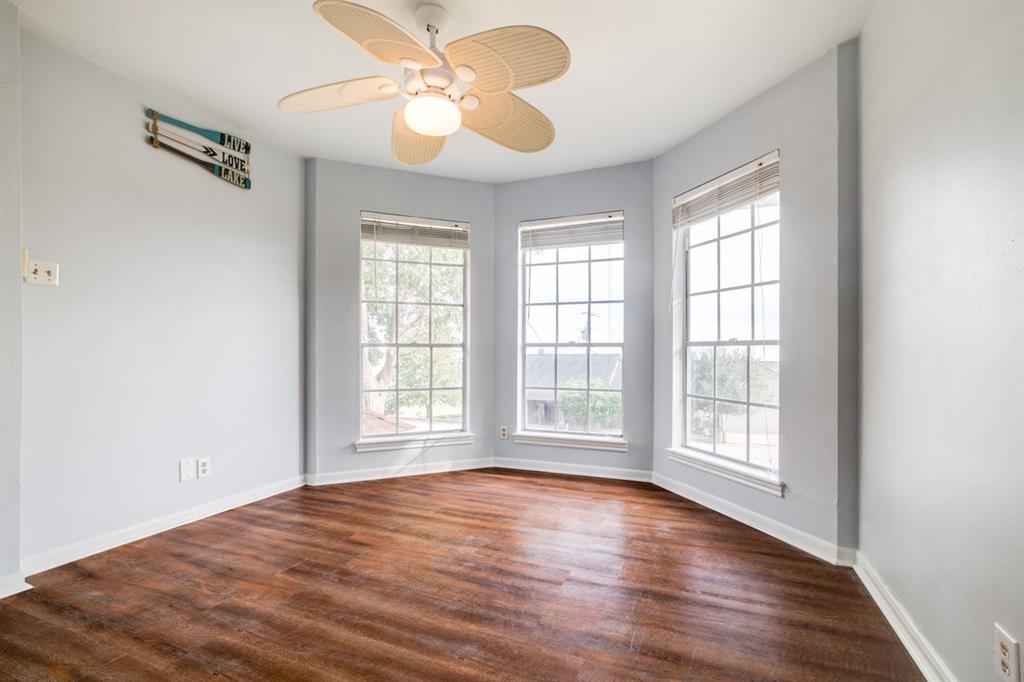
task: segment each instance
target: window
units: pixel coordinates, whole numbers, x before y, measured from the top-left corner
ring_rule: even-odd
[[[521,256],[521,315],[520,430],[603,436],[622,436],[623,417],[622,393],[624,294],[624,249],[622,212],[525,223],[520,226]]]
[[[470,229],[464,224],[363,212],[361,222],[361,400],[362,406],[361,437],[464,431],[466,426],[465,400],[467,343],[466,295]]]
[[[684,440],[685,447],[744,463],[766,472],[778,472],[779,457],[780,301],[780,229],[779,160],[776,152],[676,199],[674,225],[686,229],[686,280]]]

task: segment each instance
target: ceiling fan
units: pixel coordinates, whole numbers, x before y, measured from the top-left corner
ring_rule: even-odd
[[[343,0],[317,0],[312,8],[325,21],[379,60],[404,67],[402,85],[385,76],[373,76],[327,84],[286,95],[277,104],[283,111],[307,113],[325,111],[402,96],[409,101],[393,115],[392,152],[401,163],[415,165],[429,162],[441,152],[447,136],[464,126],[501,145],[520,152],[534,152],[547,148],[554,139],[554,126],[543,113],[510,91],[547,83],[560,77],[568,70],[571,54],[562,40],[549,31],[531,26],[510,26],[492,29],[448,43],[442,52],[436,46],[436,39],[447,27],[448,19],[445,9],[433,4],[420,5],[415,14],[417,24],[428,34],[429,48],[399,24],[375,10]]]

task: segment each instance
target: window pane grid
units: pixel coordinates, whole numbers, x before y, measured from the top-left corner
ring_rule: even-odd
[[[526,308],[535,307],[578,304],[581,305],[585,303],[597,304],[610,303],[624,303],[624,298],[613,298],[611,299],[598,299],[588,300],[584,299],[576,300],[565,300],[557,302],[553,301],[549,302],[527,303]],[[394,301],[367,301],[370,302],[378,302],[391,303]],[[458,304],[448,304],[451,305],[460,305]],[[437,305],[444,305],[442,304],[434,304]],[[777,279],[776,281],[772,283],[777,283]],[[749,288],[749,284],[748,286],[744,288]]]
[[[361,306],[363,318],[360,345],[363,377],[360,382],[362,399],[361,435],[366,436],[412,433],[435,433],[465,430],[465,379],[467,370],[465,352],[465,298],[467,253],[462,249],[423,246],[389,245],[391,257],[378,257],[383,245],[363,241]],[[394,386],[383,389],[367,386],[368,360],[367,349],[378,349],[392,366],[383,369],[394,376],[384,381]],[[448,371],[457,363],[457,376],[437,377],[435,365],[436,350],[460,349],[457,362],[449,362]],[[439,339],[435,342],[437,322],[443,318],[460,322],[454,335],[462,337],[459,343]],[[391,324],[384,333],[388,338],[364,338],[375,334],[369,328],[369,313],[382,314],[389,315]],[[435,301],[435,281],[440,273],[459,273],[456,277],[448,277],[446,296],[459,300]],[[413,291],[426,291],[411,299],[398,293],[404,289]],[[417,317],[403,330],[403,313]],[[440,316],[445,309],[452,313]]]
[[[686,248],[692,248],[709,244],[730,237],[758,231],[781,224],[780,220],[773,221],[754,225],[735,232],[730,232],[724,235],[718,236],[718,231],[713,232],[714,236],[698,241],[690,240]]]
[[[767,200],[773,219],[758,224],[758,201],[703,222],[700,226],[701,240],[687,243],[686,324],[684,444],[693,449],[741,461],[767,471],[777,471],[778,391],[778,228],[777,193]],[[745,308],[743,323],[735,315]],[[727,269],[729,282],[724,282],[723,266]],[[722,225],[726,217],[730,226]]]
[[[624,260],[619,243],[597,247],[585,245],[552,249],[524,249],[521,256],[522,278],[522,425],[523,429],[583,435],[621,435],[622,400],[621,395],[622,324],[620,319],[625,296],[594,298],[594,266],[604,267],[608,293],[620,293]],[[606,350],[598,359],[608,357],[617,364],[612,374],[618,374],[619,387],[598,385],[599,378],[593,376],[594,350]],[[598,322],[598,317],[609,326],[603,329]],[[537,281],[550,286],[543,288],[535,286]]]
[[[717,397],[691,393],[686,393],[687,398],[692,398],[704,400],[715,400],[719,402],[723,402],[740,405],[748,405],[756,407],[761,407],[765,408],[778,409],[779,405],[768,403],[761,403],[753,401],[735,400],[721,397]]]
[[[750,340],[731,340],[722,342],[714,341],[691,341],[687,342],[687,346],[692,347],[715,347],[721,345],[745,345],[753,347],[779,345],[779,339],[754,339]],[[547,344],[538,344],[542,346]]]

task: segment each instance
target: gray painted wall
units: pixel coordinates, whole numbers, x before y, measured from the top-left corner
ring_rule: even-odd
[[[875,6],[862,35],[862,296],[863,336],[862,375],[861,550],[960,680],[994,680],[993,622],[1000,622],[1024,641],[1024,369],[1021,352],[1024,347],[1024,139],[1021,124],[1024,119],[1024,4],[972,2],[932,4],[882,3]]]
[[[21,215],[20,195],[21,191],[21,94],[19,33],[17,9],[4,0],[0,0],[0,595],[4,582],[14,582],[19,571],[21,403],[21,287],[20,269]]]
[[[651,165],[650,161],[639,163],[497,185],[495,208],[495,278],[496,343],[494,351],[497,363],[494,385],[497,421],[515,431],[517,421],[518,295],[518,226],[520,221],[594,213],[609,210],[623,210],[625,215],[625,345],[623,363],[624,436],[629,444],[628,452],[621,453],[519,444],[511,440],[496,442],[496,456],[596,466],[651,470],[651,445],[652,395],[650,391],[653,325],[651,263]]]
[[[840,195],[839,162],[838,106],[854,106],[848,98],[840,99],[839,78],[849,74],[840,68],[838,53],[834,50],[653,161],[654,373],[654,471],[832,543],[839,541],[838,517],[840,437],[838,417],[840,388],[839,323],[839,261],[850,256],[840,252]],[[777,148],[781,149],[782,236],[781,249],[781,362],[780,475],[788,490],[782,499],[668,460],[664,449],[673,445],[673,423],[677,410],[673,402],[673,382],[678,380],[673,364],[673,314],[669,291],[674,276],[671,213],[673,197]],[[681,256],[676,266],[677,278],[686,265]]]
[[[34,255],[61,262],[60,288],[23,287],[23,354],[22,560],[53,549],[92,538],[227,496],[299,476],[303,468],[301,446],[303,166],[300,158],[282,154],[254,140],[254,188],[248,192],[230,186],[194,166],[144,144],[144,108],[149,105],[203,126],[226,128],[210,117],[147,91],[31,35],[22,32],[23,116],[32,123],[23,140],[23,239]],[[212,476],[179,484],[177,459],[189,456],[212,456]]]
[[[308,195],[316,257],[312,263],[313,329],[313,402],[306,417],[312,423],[315,473],[324,474],[493,456],[494,434],[494,393],[491,379],[494,375],[494,185],[330,161],[318,160],[308,162],[314,188]],[[353,443],[359,438],[359,296],[360,240],[359,217],[361,210],[470,222],[471,228],[470,284],[470,359],[469,428],[476,435],[472,445],[355,454]]]

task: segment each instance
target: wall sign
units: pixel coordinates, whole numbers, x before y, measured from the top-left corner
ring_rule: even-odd
[[[252,186],[251,178],[250,143],[240,137],[217,131],[198,127],[158,112],[152,109],[146,109],[147,129],[150,134],[146,142],[157,149],[164,149],[203,168],[228,183],[247,190]]]

